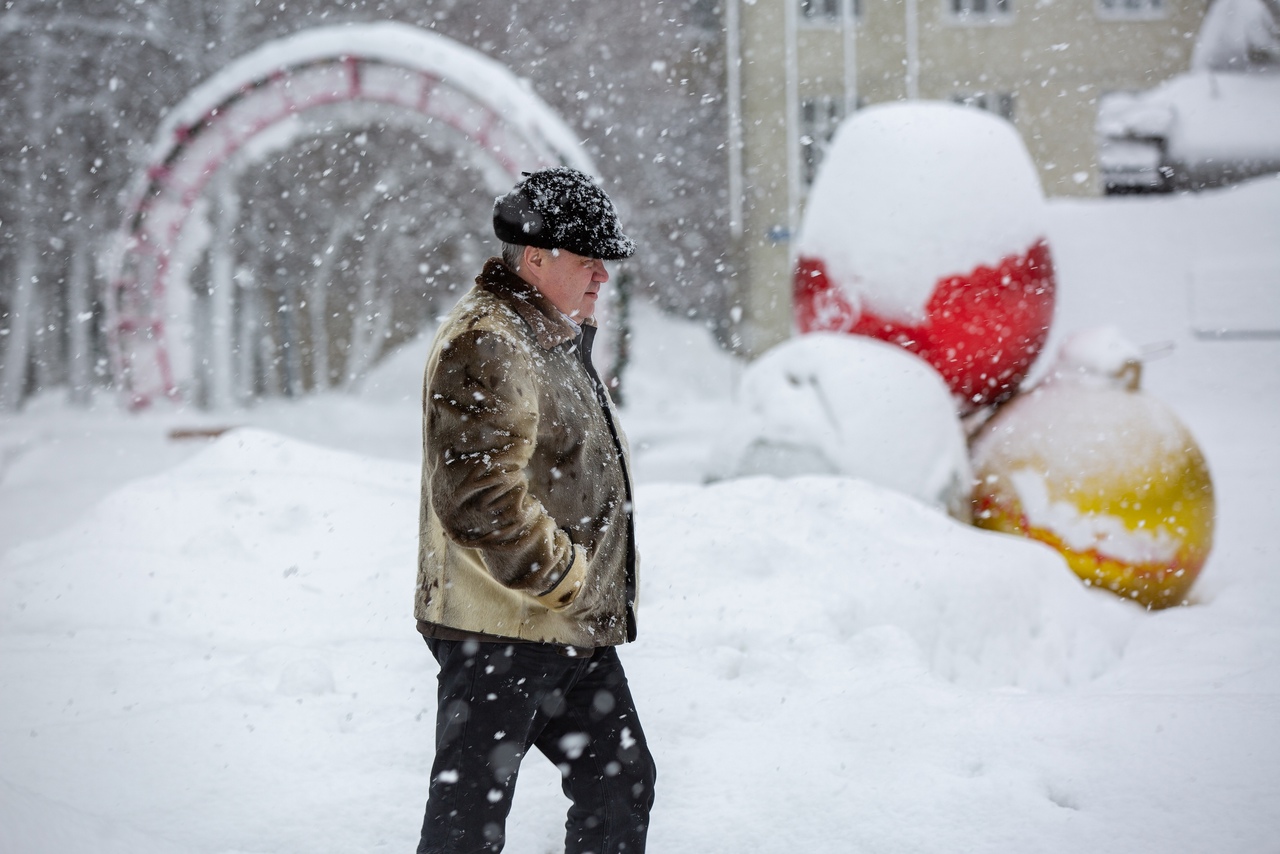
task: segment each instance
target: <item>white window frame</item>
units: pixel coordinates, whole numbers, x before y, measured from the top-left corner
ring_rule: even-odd
[[[1150,20],[1161,20],[1167,18],[1169,13],[1169,0],[1095,0],[1095,7],[1098,17],[1103,20],[1115,21]]]
[[[941,0],[944,7],[945,19],[955,24],[980,26],[1012,23],[1015,12],[1015,0]]]

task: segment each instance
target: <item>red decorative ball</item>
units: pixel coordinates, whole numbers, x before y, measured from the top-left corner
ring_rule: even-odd
[[[1012,397],[1044,346],[1053,316],[1055,285],[1053,264],[1047,243],[1040,239],[1023,254],[1006,256],[994,267],[985,266],[939,279],[925,307],[925,318],[915,325],[883,317],[870,310],[858,311],[829,279],[821,259],[801,256],[797,266],[794,291],[795,314],[801,332],[840,331],[869,336],[901,346],[923,358],[940,373],[967,412]]]
[[[1036,167],[1014,126],[991,113],[947,103],[923,101],[876,105],[856,112],[838,128],[811,188],[795,250],[794,312],[801,332],[836,331],[870,336],[900,346],[922,358],[943,376],[963,414],[1011,397],[1028,374],[1048,336],[1055,303],[1055,276],[1048,243],[1048,214]]]

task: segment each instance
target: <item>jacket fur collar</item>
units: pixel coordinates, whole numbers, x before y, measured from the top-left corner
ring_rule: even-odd
[[[509,269],[500,257],[492,257],[486,263],[481,274],[476,279],[477,286],[498,296],[513,307],[531,328],[539,345],[549,350],[578,337],[579,332],[576,326],[538,290]],[[596,325],[593,318],[584,319],[584,325]]]

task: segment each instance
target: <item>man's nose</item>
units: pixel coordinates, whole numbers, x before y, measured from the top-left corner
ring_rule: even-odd
[[[605,264],[602,260],[596,259],[593,271],[593,281],[601,283],[606,283],[609,279],[609,274],[606,268]]]

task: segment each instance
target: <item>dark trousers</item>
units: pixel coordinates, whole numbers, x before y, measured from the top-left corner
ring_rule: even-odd
[[[560,769],[565,793],[571,801],[566,824],[566,854],[640,854],[644,849],[656,773],[616,649],[598,648],[589,656],[568,657],[553,645],[526,643],[487,643],[427,639],[440,666],[435,758],[418,854],[476,854],[502,851],[519,764],[533,745]]]

